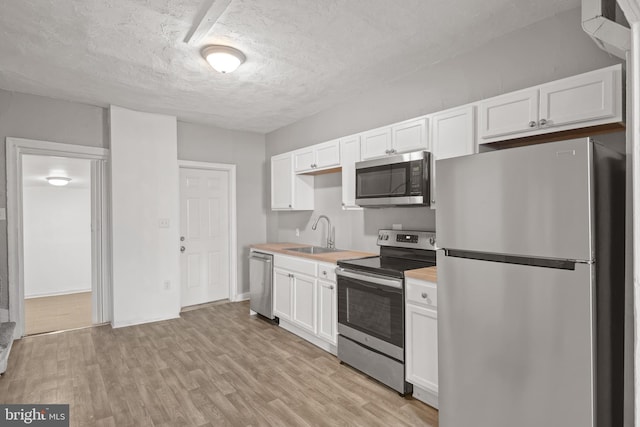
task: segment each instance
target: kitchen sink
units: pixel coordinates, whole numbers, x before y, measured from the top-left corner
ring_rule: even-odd
[[[344,250],[339,249],[313,246],[308,247],[285,248],[285,250],[302,253],[311,254],[321,254],[328,253],[341,252]]]

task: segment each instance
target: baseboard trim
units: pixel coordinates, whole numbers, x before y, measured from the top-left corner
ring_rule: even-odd
[[[174,315],[167,317],[158,318],[150,319],[143,319],[120,321],[116,321],[112,322],[112,327],[115,329],[132,326],[169,320],[180,318],[179,314]]]
[[[322,339],[312,334],[285,320],[280,319],[279,326],[288,331],[304,339],[310,343],[334,355],[337,355],[337,347]]]
[[[250,299],[250,292],[246,292],[246,293],[237,294],[234,300],[232,301],[237,302],[248,300]]]

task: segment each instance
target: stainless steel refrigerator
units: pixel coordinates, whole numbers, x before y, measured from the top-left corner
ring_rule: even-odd
[[[439,427],[610,427],[622,425],[623,398],[624,296],[624,234],[625,156],[590,138],[582,138],[500,150],[438,161],[436,230],[440,249],[437,257],[438,275]]]

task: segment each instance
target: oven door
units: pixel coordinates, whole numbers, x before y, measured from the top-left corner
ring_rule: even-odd
[[[337,273],[338,305],[338,330],[339,334],[350,339],[401,361],[404,361],[404,309],[403,280],[338,268]]]

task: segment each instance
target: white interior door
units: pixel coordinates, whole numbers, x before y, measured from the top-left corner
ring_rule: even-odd
[[[181,246],[181,273],[182,307],[229,298],[230,278],[229,264],[230,244],[229,175],[228,170],[212,170],[181,168],[180,172]]]

